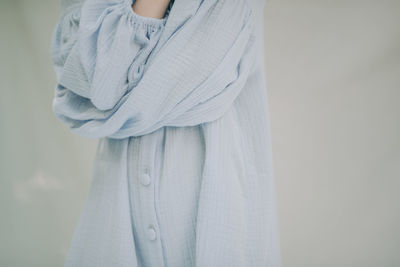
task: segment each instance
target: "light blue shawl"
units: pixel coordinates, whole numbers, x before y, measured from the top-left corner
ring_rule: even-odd
[[[254,25],[250,4],[245,0],[176,0],[170,13],[163,19],[166,24],[160,32],[155,29],[155,34],[161,35],[133,42],[134,38],[141,35],[140,30],[147,30],[132,24],[135,14],[131,11],[131,0],[87,0],[81,11],[79,31],[73,31],[69,24],[65,28],[74,35],[61,45],[53,45],[52,56],[59,81],[53,104],[54,113],[77,134],[90,138],[108,137],[117,139],[146,134],[165,126],[190,126],[214,120],[226,112],[241,90],[251,69],[255,54],[253,33]],[[54,42],[62,42],[58,37],[63,33],[55,33]],[[154,20],[154,27],[164,26]],[[66,24],[75,23],[71,20],[63,20]],[[149,56],[142,47],[151,52]],[[66,9],[74,7],[70,4]]]

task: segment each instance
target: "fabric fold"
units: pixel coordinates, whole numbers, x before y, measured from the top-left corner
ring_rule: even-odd
[[[67,88],[73,93],[85,98],[89,98],[94,107],[100,110],[111,109],[126,92],[128,88],[132,88],[139,80],[143,72],[143,66],[153,48],[166,21],[166,17],[159,19],[141,16],[135,13],[131,7],[131,1],[121,0],[110,1],[86,0],[79,13],[79,22],[68,30],[61,31],[67,33],[62,37],[71,43],[68,51],[64,52],[63,56],[68,55],[64,63],[61,76],[59,80],[59,90],[63,87]],[[69,17],[64,18],[63,25],[68,25],[68,19],[73,22],[78,13],[74,10]],[[68,37],[68,33],[74,34]],[[79,28],[75,27],[79,23]]]
[[[218,1],[214,0],[178,0],[174,2],[173,10],[162,19],[147,18],[135,14],[131,7],[131,1],[121,0],[106,1],[94,0],[85,0],[80,13],[79,29],[75,35],[76,40],[71,40],[70,48],[58,56],[66,61],[60,60],[57,68],[59,78],[53,103],[53,109],[57,117],[79,135],[90,138],[106,137],[119,139],[151,133],[163,126],[191,126],[217,119],[227,111],[242,89],[254,66],[255,54],[255,42],[253,12],[249,3],[245,0]],[[53,42],[53,51],[59,51],[60,42]],[[170,25],[176,25],[175,29],[163,30]]]

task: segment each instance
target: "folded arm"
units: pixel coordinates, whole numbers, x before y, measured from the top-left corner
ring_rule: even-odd
[[[146,134],[165,126],[191,126],[217,119],[227,111],[244,86],[254,64],[254,41],[252,11],[246,0],[181,0],[174,3],[175,12],[162,44],[156,47],[164,28],[169,12],[161,19],[141,16],[135,13],[130,0],[86,0],[78,16],[79,10],[68,15],[69,19],[65,22],[69,38],[66,43],[62,43],[62,27],[58,26],[53,39],[53,57],[58,78],[58,83],[53,104],[53,109],[57,117],[79,135],[91,138],[109,137],[118,139]]]

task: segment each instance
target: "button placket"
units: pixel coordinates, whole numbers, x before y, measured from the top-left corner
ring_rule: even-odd
[[[158,147],[163,131],[157,132],[142,136],[134,140],[136,145],[132,147],[131,152],[137,160],[136,165],[132,174],[133,182],[131,199],[132,198],[133,219],[134,225],[133,227],[137,229],[137,233],[136,240],[144,246],[143,251],[148,251],[152,251],[152,257],[150,257],[144,252],[145,266],[164,266],[164,259],[162,243],[159,230],[159,224],[156,204],[157,184],[157,178],[159,165],[157,159]]]

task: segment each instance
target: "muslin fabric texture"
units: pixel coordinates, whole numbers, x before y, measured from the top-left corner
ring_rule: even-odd
[[[57,79],[53,103],[54,115],[73,132],[85,138],[98,138],[98,145],[93,165],[92,183],[75,231],[65,262],[65,266],[84,266],[207,267],[242,267],[281,266],[276,196],[272,160],[269,119],[263,57],[263,0],[176,0],[170,3],[164,17],[160,19],[138,15],[131,8],[133,0],[60,0],[60,17],[52,35],[51,55]]]

